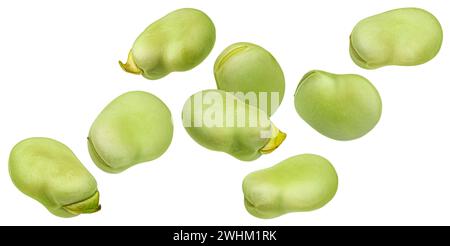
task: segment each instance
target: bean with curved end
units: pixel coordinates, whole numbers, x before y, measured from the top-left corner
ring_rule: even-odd
[[[330,162],[321,156],[310,154],[304,154],[289,158],[279,163],[272,167],[254,172],[246,176],[243,182],[244,204],[247,211],[255,217],[267,219],[277,217],[287,213],[294,212],[309,211],[321,208],[331,200],[337,191],[338,183],[338,177],[334,168]]]
[[[215,63],[214,68],[214,73],[218,89],[230,92],[242,92],[244,93],[253,92],[258,94],[258,99],[255,104],[249,103],[261,109],[271,115],[275,112],[284,97],[285,85],[285,80],[283,72],[280,66],[274,57],[265,49],[257,45],[250,43],[241,42],[229,46],[220,54]]]
[[[119,173],[132,166],[140,163],[153,160],[161,156],[168,148],[171,142],[173,134],[173,125],[170,111],[166,105],[157,97],[149,93],[141,91],[132,91],[121,95],[108,104],[95,120],[90,129],[88,140],[88,146],[91,157],[97,166],[106,172],[115,173]]]
[[[368,69],[375,69],[384,66],[391,65],[412,66],[422,64],[430,60],[436,56],[440,49],[443,38],[443,33],[442,28],[438,20],[430,13],[422,9],[416,8],[402,8],[389,11],[363,19],[354,28],[350,37],[350,54],[352,59],[358,66]]]
[[[9,173],[12,180],[16,187],[25,194],[36,200],[42,204],[52,213],[57,216],[64,217],[72,217],[84,213],[93,213],[100,210],[99,197],[96,180],[82,164],[68,147],[61,143],[55,140],[47,138],[30,138],[22,141],[15,145],[11,152],[9,159]]]
[[[136,40],[132,48],[129,53],[127,63],[119,62],[122,68],[127,72],[135,74],[142,74],[146,79],[155,80],[161,78],[174,71],[187,71],[199,65],[207,56],[213,48],[215,41],[215,28],[213,23],[209,17],[200,10],[189,8],[184,8],[172,12],[153,23],[144,30]]]
[[[198,143],[206,148],[212,150],[225,152],[240,160],[247,161],[255,160],[263,154],[269,153],[276,149],[285,139],[286,134],[278,130],[268,117],[267,114],[256,107],[245,103],[230,93],[220,90],[205,90],[192,95],[185,103],[182,114],[184,127],[190,136]]]
[[[364,135],[374,128],[381,116],[382,108],[382,104],[380,96],[375,87],[365,78],[361,76],[353,74],[349,74],[339,75],[317,70],[313,70],[306,74],[300,82],[295,93],[295,106],[298,113],[309,125],[322,134],[330,138],[337,140],[350,140],[358,138]]]

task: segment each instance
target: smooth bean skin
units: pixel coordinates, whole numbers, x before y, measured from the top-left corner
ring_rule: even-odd
[[[253,172],[248,175],[244,178],[242,186],[244,195],[244,203],[245,207],[249,213],[256,217],[264,219],[268,219],[280,216],[287,213],[296,212],[309,211],[321,208],[331,200],[337,192],[338,184],[338,177],[334,168],[330,162],[321,156],[310,154],[302,154],[287,159],[269,168]]]
[[[261,103],[260,99],[256,103],[249,102],[266,112],[270,116],[276,111],[284,96],[285,88],[285,80],[283,72],[279,64],[271,53],[256,44],[242,42],[233,44],[226,48],[219,56],[216,60],[214,67],[214,75],[218,89],[230,92],[245,92],[243,93],[253,92],[258,93],[263,92],[267,92],[267,96],[263,97],[267,103]],[[273,106],[272,104],[272,98],[270,93],[277,93],[278,98]]]
[[[225,152],[242,161],[251,161],[257,159],[263,154],[267,154],[273,151],[284,141],[286,134],[280,131],[270,120],[266,113],[255,107],[245,103],[230,93],[220,90],[205,90],[192,95],[185,103],[182,114],[183,124],[187,132],[197,143],[210,150]],[[207,115],[211,116],[218,120],[214,124],[208,123]],[[226,107],[227,98],[236,107]],[[238,117],[240,112],[245,112],[245,117]],[[243,123],[239,124],[240,120],[244,118]],[[268,136],[261,135],[266,132]],[[200,124],[196,126],[196,122]]]
[[[16,187],[23,193],[39,202],[43,205],[53,214],[60,217],[73,217],[83,213],[93,213],[100,210],[99,199],[99,193],[97,189],[97,184],[95,179],[67,146],[53,139],[36,137],[23,140],[14,146],[10,154],[9,161],[9,173],[12,180]]]
[[[363,136],[373,129],[380,119],[382,111],[382,104],[380,95],[374,86],[365,78],[359,75],[351,74],[334,74],[318,70],[313,70],[306,74],[300,82],[295,93],[294,101],[297,112],[309,125],[323,135],[336,140],[352,140]]]
[[[99,168],[110,173],[118,173],[123,171],[136,164],[153,160],[161,156],[168,148],[172,140],[173,132],[173,125],[170,111],[166,105],[157,97],[149,93],[141,91],[133,91],[122,94],[105,107],[92,124],[89,134],[88,141],[88,148],[92,159]]]
[[[182,8],[174,11],[156,21],[146,28],[135,41],[131,50],[129,53],[127,63],[119,62],[121,66],[126,72],[143,75],[147,79],[154,80],[159,79],[175,71],[187,71],[199,65],[208,55],[214,46],[216,34],[214,25],[210,18],[200,10],[189,8]]]
[[[425,63],[435,57],[439,51],[443,40],[443,33],[442,28],[438,20],[430,13],[422,9],[416,8],[402,8],[389,11],[363,19],[355,26],[350,36],[350,54],[353,61],[359,66],[366,69],[374,69],[389,65],[412,66]]]

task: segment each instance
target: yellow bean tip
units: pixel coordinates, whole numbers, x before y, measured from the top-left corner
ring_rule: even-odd
[[[142,70],[138,67],[134,61],[133,55],[131,50],[128,55],[127,61],[128,62],[124,63],[121,61],[119,61],[119,64],[122,69],[127,72],[130,73],[139,75],[142,74]]]
[[[279,130],[277,127],[273,126],[273,132],[272,136],[265,146],[264,147],[260,149],[260,153],[263,154],[268,154],[272,152],[276,149],[283,143],[286,138],[287,134]]]

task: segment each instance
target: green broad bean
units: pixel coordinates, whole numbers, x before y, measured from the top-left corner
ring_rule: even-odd
[[[60,217],[73,217],[85,213],[93,213],[100,210],[99,199],[99,193],[97,189],[97,184],[95,179],[67,146],[55,140],[47,138],[30,138],[22,141],[15,145],[11,152],[9,159],[9,173],[12,180],[16,187],[25,194],[36,200],[46,207],[53,214]]]
[[[419,65],[425,63],[435,57],[439,51],[443,40],[443,33],[442,28],[438,20],[430,13],[422,9],[416,8],[401,8],[389,11],[363,19],[354,28],[350,36],[350,54],[353,61],[359,66],[366,69],[375,69],[384,66],[392,65],[409,66]]]
[[[277,217],[287,213],[294,212],[310,211],[321,208],[331,200],[337,191],[338,185],[338,177],[334,168],[330,162],[321,156],[310,154],[304,154],[289,158],[279,163],[272,167],[251,173],[244,178],[242,186],[244,195],[244,204],[247,211],[255,217],[266,219]]]
[[[189,8],[184,8],[172,12],[153,23],[145,29],[135,41],[132,48],[129,53],[127,63],[119,62],[121,67],[127,72],[135,74],[142,74],[146,79],[155,80],[163,77],[174,71],[187,71],[199,65],[208,55],[214,46],[215,40],[215,28],[213,23],[209,17],[200,10]]]
[[[359,75],[351,74],[338,75],[318,70],[313,70],[306,74],[300,82],[296,90],[294,100],[296,109],[298,113],[309,125],[322,134],[330,138],[337,140],[351,140],[361,137],[366,134],[375,127],[381,116],[382,108],[382,104],[380,96],[375,87],[365,78]]]
[[[283,100],[285,88],[285,80],[283,72],[280,66],[272,54],[260,46],[250,43],[241,42],[229,46],[220,54],[215,63],[214,68],[214,75],[218,89],[230,92],[256,93],[258,97],[255,102],[248,102],[264,111],[270,116],[274,113]]]
[[[276,149],[283,141],[286,135],[277,128],[270,120],[266,113],[256,107],[245,103],[230,93],[220,90],[205,90],[192,95],[185,103],[182,114],[184,127],[190,136],[198,143],[207,149],[224,152],[229,154],[240,160],[247,161],[255,160],[263,154],[269,153]]]
[[[93,123],[89,132],[88,143],[88,147],[91,157],[97,166],[106,172],[115,173],[119,173],[132,166],[140,163],[153,160],[161,156],[168,148],[172,140],[173,132],[173,127],[171,113],[167,106],[157,97],[149,93],[141,91],[131,91],[123,94],[115,99],[103,109]]]

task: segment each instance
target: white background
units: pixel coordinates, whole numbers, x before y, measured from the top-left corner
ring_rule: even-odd
[[[389,0],[319,1],[198,1],[47,1],[16,0],[0,2],[0,111],[0,224],[5,225],[436,225],[450,225],[450,82],[449,78],[450,58],[447,34],[450,29],[450,12],[447,1],[393,1]],[[274,55],[284,70],[286,81],[285,99],[271,121],[288,134],[286,141],[276,151],[253,162],[242,162],[224,153],[208,151],[193,141],[182,127],[181,109],[188,96],[200,90],[214,87],[213,66],[215,59],[226,46],[239,41],[253,42],[264,47]],[[135,166],[120,174],[108,174],[97,168],[88,156],[86,139],[91,123],[104,106],[117,96],[129,90],[144,90],[159,96],[171,109],[175,126],[173,142],[167,152],[157,160]],[[20,140],[36,135],[54,138],[68,145],[98,180],[102,209],[99,213],[64,219],[53,216],[40,204],[19,192],[9,179],[7,164],[10,150]],[[320,69],[335,73],[358,73],[370,79],[378,89],[383,99],[383,116],[375,129],[361,139],[345,142],[331,140],[314,131],[297,115],[293,103],[294,91],[302,75],[312,69]],[[348,53],[349,33],[360,19],[395,8],[409,6],[425,8],[439,18],[444,30],[444,43],[437,57],[424,65],[413,67],[387,67],[372,71],[361,69],[352,62]],[[251,216],[244,208],[241,181],[249,172],[270,166],[291,156],[303,153],[317,153],[330,160],[337,170],[340,184],[335,198],[324,208],[311,212],[289,214],[272,220],[262,220]],[[118,65],[118,59],[125,60],[134,40],[148,24],[174,10],[183,7],[195,7],[207,13],[214,22],[217,30],[217,39],[214,49],[203,63],[191,71],[171,74],[161,80],[153,81],[123,72]]]

